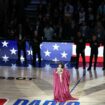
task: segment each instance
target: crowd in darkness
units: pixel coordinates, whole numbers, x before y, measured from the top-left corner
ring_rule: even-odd
[[[16,22],[18,21],[19,23],[24,22],[21,24],[24,24],[26,32],[27,34],[27,30],[29,30],[33,31],[39,35],[37,36],[42,36],[44,40],[57,40],[55,41],[62,40],[60,41],[64,40],[73,41],[78,31],[82,34],[81,35],[85,37],[87,41],[89,41],[92,35],[95,34],[101,42],[105,33],[104,31],[105,25],[105,0],[45,0],[47,1],[46,4],[42,4],[40,1],[40,5],[38,5],[36,13],[35,27],[31,27],[30,23],[30,19],[26,18],[24,14],[24,6],[28,4],[28,1],[25,5],[24,2],[25,0],[2,0],[0,2],[1,5],[0,10],[0,31],[1,35],[4,27],[5,30],[3,31],[11,34],[11,35],[14,34],[16,35],[15,31],[17,26]],[[7,1],[9,2],[5,3],[10,5],[5,5],[5,9],[1,9],[3,8],[3,2],[5,2]],[[4,15],[8,15],[7,17]],[[1,11],[5,10],[4,11],[4,12]],[[15,22],[15,26],[14,24]]]
[[[77,33],[77,31],[80,31],[83,37],[84,36],[88,42],[93,34],[95,34],[98,38],[99,40],[103,39],[104,34],[105,22],[105,0],[104,1],[92,0],[85,0],[87,1],[79,0],[48,0],[47,6],[45,5],[40,5],[37,10],[37,19],[36,30],[39,31],[44,32],[40,34],[45,36],[43,37],[48,40],[58,40],[62,39],[65,40],[69,40],[73,41]]]

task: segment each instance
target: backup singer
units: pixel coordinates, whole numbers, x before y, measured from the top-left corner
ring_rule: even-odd
[[[105,70],[105,37],[104,35],[103,42],[104,49],[103,52],[103,70]]]
[[[86,43],[84,38],[79,31],[77,34],[76,40],[75,38],[76,50],[76,69],[78,73],[79,58],[81,54],[83,61],[83,69],[84,69],[83,73],[84,75],[86,63],[85,60],[85,45]]]
[[[95,58],[94,61],[94,70],[96,70],[97,59],[98,55],[98,48],[100,44],[99,43],[96,35],[94,35],[93,34],[92,39],[90,43],[91,50],[90,59],[88,71],[90,71],[91,70],[93,57]]]
[[[36,56],[38,56],[38,59],[39,67],[41,67],[41,56],[40,45],[42,41],[42,37],[38,36],[39,35],[35,32],[37,31],[34,31],[32,42],[32,46],[33,56],[33,60],[32,64],[33,62],[33,67],[36,67]]]
[[[22,25],[23,24],[19,24],[17,30],[17,36],[18,36],[17,40],[18,54],[18,62],[16,63],[20,64],[21,63],[20,60],[21,55],[21,51],[23,51],[23,56],[25,60],[25,66],[27,64],[26,51],[26,37],[24,33],[25,33]]]

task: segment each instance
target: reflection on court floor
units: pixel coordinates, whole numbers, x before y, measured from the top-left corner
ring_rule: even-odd
[[[0,77],[3,77],[1,78],[0,79],[0,98],[5,98],[9,100],[7,105],[12,105],[19,99],[24,99],[29,101],[29,103],[33,101],[34,100],[41,100],[41,101],[40,105],[43,105],[44,102],[48,100],[53,100],[53,72],[54,68],[48,66],[41,68],[23,67],[17,67],[14,69],[10,68],[12,67],[7,67],[3,66],[5,67],[0,67]],[[96,71],[92,70],[92,72],[90,72],[86,71],[86,75],[81,81],[72,93],[72,95],[80,99],[77,101],[80,102],[80,105],[105,105],[105,72],[101,70],[103,69],[101,67],[97,67],[97,69]],[[78,79],[79,80],[83,75],[83,71],[81,67],[79,69],[79,73],[78,75],[75,69],[76,68],[67,69],[70,71],[71,75],[71,81],[70,90],[74,86]],[[69,105],[67,101],[64,105]],[[28,78],[33,78],[30,80],[26,78]],[[50,104],[47,105],[51,105],[51,102]],[[56,104],[59,105],[59,103]],[[4,77],[5,79],[2,78]],[[15,79],[18,78],[20,79]],[[25,104],[28,105],[30,104]],[[21,105],[20,103],[19,105]],[[73,105],[75,105],[74,103]],[[24,79],[25,78],[27,79]]]

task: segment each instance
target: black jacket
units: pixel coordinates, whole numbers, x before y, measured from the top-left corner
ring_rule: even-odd
[[[81,52],[82,51],[85,49],[85,45],[86,43],[84,37],[81,36],[79,39],[78,36],[75,40],[76,48],[76,50]]]
[[[98,51],[98,47],[100,46],[100,42],[99,44],[98,40],[93,41],[92,39],[90,43],[91,50],[92,52],[97,53]]]

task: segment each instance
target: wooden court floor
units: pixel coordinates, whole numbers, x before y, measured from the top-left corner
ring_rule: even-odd
[[[41,102],[40,105],[43,105],[43,102],[46,100],[53,100],[53,68],[33,68],[19,67],[15,69],[13,69],[10,67],[0,67],[0,98],[6,98],[9,100],[7,104],[5,105],[13,105],[14,102],[18,99],[27,99],[31,101],[32,100],[38,99],[42,101]],[[82,80],[72,93],[73,96],[80,99],[77,101],[80,102],[80,105],[105,105],[105,73],[103,72],[101,67],[97,67],[97,68],[96,72],[92,71],[92,75],[90,79],[90,77],[89,72],[86,72],[86,77],[83,79]],[[78,78],[82,76],[82,68],[79,68],[79,77],[77,78],[76,72],[74,68],[72,68],[71,70],[70,68],[71,76],[71,82],[70,89],[73,87],[77,80]],[[31,80],[28,78],[32,78]],[[60,103],[56,104],[59,105],[59,104]],[[67,103],[63,104],[66,105],[66,104]],[[20,103],[19,105],[21,105]],[[27,105],[29,105],[28,103]],[[6,78],[3,78],[4,77]],[[14,77],[16,78],[13,78]],[[26,79],[23,79],[24,78]]]

